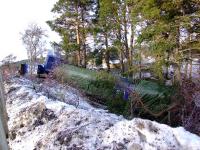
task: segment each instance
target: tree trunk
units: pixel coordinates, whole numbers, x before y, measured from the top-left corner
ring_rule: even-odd
[[[167,51],[167,59],[166,57],[167,62],[166,65],[165,78],[166,79],[168,80],[169,78],[169,58],[170,60],[169,56],[169,54],[170,56],[169,51]]]
[[[31,47],[29,47],[29,51],[28,49],[27,53],[29,60],[30,71],[29,69],[30,72],[31,77],[33,73],[33,54],[31,53],[33,53],[31,49]]]
[[[33,71],[33,64],[32,57],[29,61],[30,65],[29,64],[30,68],[30,74],[32,77]]]
[[[189,79],[192,79],[192,65],[193,67],[192,62],[192,58],[191,49],[189,52],[189,62],[190,66],[189,73]]]
[[[127,21],[130,26],[130,40],[129,55],[129,70],[131,70],[129,74],[129,76],[133,76],[132,65],[133,67],[133,58],[134,44],[134,38],[135,28],[132,18],[131,14],[132,12],[132,7],[128,6],[126,6],[127,8]]]
[[[185,63],[185,69],[184,70],[185,78],[187,78],[188,74],[188,60],[186,60]]]
[[[81,12],[82,21],[83,35],[82,39],[83,47],[83,66],[85,69],[87,65],[87,61],[86,58],[87,60],[86,56],[87,58],[86,51],[86,35],[85,31],[86,33],[85,28],[85,23],[84,25],[85,20],[84,15],[84,11],[82,7]]]
[[[182,84],[181,77],[181,66],[179,58],[177,61],[176,59],[176,79],[178,84],[181,85]],[[179,55],[180,41],[180,28],[178,25],[177,30],[176,43],[176,47],[175,52],[177,58]]]
[[[140,50],[140,54],[139,67],[139,79],[142,79],[142,52]]]
[[[128,32],[127,29],[127,19],[126,12],[127,14],[126,8],[126,4],[124,4],[123,14],[123,18],[124,30],[124,41],[125,39],[124,43],[125,47],[126,57],[128,64],[127,62],[128,66],[127,68],[129,68],[130,61],[129,54],[128,37],[127,39]]]
[[[107,70],[109,73],[110,69],[110,62],[109,64],[110,57],[110,53],[108,47],[108,36],[106,32],[104,32],[105,42],[106,50],[105,55],[105,59],[107,67]]]
[[[120,59],[121,71],[123,74],[125,70],[124,63],[124,57],[123,55],[124,51],[123,53],[122,40],[121,27],[119,24],[118,31],[118,38],[120,45],[119,45]],[[121,23],[120,19],[119,22]]]
[[[129,69],[132,69],[133,59],[133,51],[134,45],[133,47],[134,42],[133,44],[134,40],[134,28],[132,23],[131,26],[131,34],[130,43],[130,47],[129,51],[130,49],[129,54],[129,61],[130,59],[129,65]],[[132,75],[131,73],[130,75]]]
[[[125,70],[124,65],[123,59],[124,61],[122,49],[120,49],[120,61],[121,67],[121,71],[123,74]]]
[[[80,66],[81,66],[81,57],[80,42],[80,25],[78,17],[76,19],[76,41],[78,46],[78,50],[76,56],[77,54],[77,65]],[[77,4],[76,9],[77,15],[79,15],[79,7]]]
[[[181,72],[181,61],[179,57],[178,56],[179,59],[177,61],[176,74],[176,78],[179,85],[182,85]],[[176,38],[176,49],[175,50],[176,56],[177,56],[181,55],[179,54],[180,42],[180,31],[181,33],[180,28],[180,23],[178,23],[177,31]],[[181,6],[181,10],[183,14],[181,15],[184,16],[185,14],[185,12],[183,6]]]
[[[182,84],[181,77],[181,68],[179,63],[177,66],[176,72],[177,71],[176,73],[177,77],[176,78],[179,84],[181,85]]]
[[[125,57],[127,61],[126,65],[127,67],[125,68],[129,69],[130,61],[129,52],[128,39],[127,35],[128,36],[127,21],[127,11],[125,1],[124,4],[122,5],[124,5],[122,9],[123,19],[123,23],[122,23],[124,27],[124,39],[125,53]]]
[[[86,48],[86,44],[84,39],[83,41],[83,67],[86,68],[87,66],[87,59]]]
[[[189,52],[189,62],[190,66],[189,73],[189,79],[192,79],[192,68],[193,70],[192,66],[193,68],[192,63],[192,53],[190,49]],[[190,33],[189,34],[189,42],[193,41],[192,40],[192,37]]]

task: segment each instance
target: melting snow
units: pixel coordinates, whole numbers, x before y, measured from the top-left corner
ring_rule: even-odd
[[[157,149],[166,150],[182,150],[186,149],[195,150],[200,150],[200,137],[197,136],[188,132],[183,127],[173,128],[169,127],[169,126],[152,121],[136,118],[132,120],[127,120],[120,116],[109,113],[105,110],[101,109],[97,109],[93,107],[85,101],[86,99],[78,92],[74,95],[73,89],[69,87],[65,90],[63,92],[67,101],[63,102],[46,97],[44,92],[39,92],[33,89],[32,82],[22,78],[16,78],[6,85],[6,90],[8,94],[7,107],[9,118],[9,124],[10,135],[9,144],[11,149],[16,150],[64,150],[68,149],[75,150],[111,150],[124,150],[140,150],[138,149],[151,150]],[[74,105],[70,103],[74,98],[79,100],[79,105]],[[51,93],[56,92],[58,87],[51,88]]]

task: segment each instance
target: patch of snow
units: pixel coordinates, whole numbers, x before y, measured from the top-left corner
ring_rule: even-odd
[[[11,149],[16,150],[53,150],[77,149],[90,150],[100,149],[103,150],[117,149],[121,150],[125,149],[132,150],[137,149],[152,150],[156,149],[171,150],[182,150],[186,149],[195,150],[200,150],[200,137],[197,136],[188,132],[183,127],[173,128],[153,121],[136,118],[131,120],[127,120],[120,116],[110,113],[102,109],[97,109],[93,107],[85,101],[86,99],[77,92],[74,92],[74,88],[69,87],[63,90],[70,100],[74,98],[78,98],[80,102],[78,107],[68,104],[64,102],[49,98],[45,96],[44,92],[37,92],[33,89],[31,81],[21,78],[16,78],[6,85],[6,89],[8,97],[7,103],[7,107],[9,118],[8,124],[10,133],[9,145]],[[57,85],[54,89],[60,88]]]

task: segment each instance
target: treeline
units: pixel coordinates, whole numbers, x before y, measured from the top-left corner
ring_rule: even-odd
[[[86,67],[89,61],[94,60],[97,65],[105,63],[109,72],[110,70],[110,60],[119,60],[121,72],[124,73],[130,74],[134,72],[141,72],[143,68],[142,63],[144,57],[148,57],[155,61],[151,64],[150,69],[161,79],[165,77],[164,73],[168,75],[170,66],[173,66],[175,74],[174,76],[177,82],[181,83],[181,68],[184,68],[185,75],[191,77],[193,58],[198,58],[200,51],[200,0],[72,0],[59,0],[53,7],[52,12],[55,13],[55,19],[47,22],[54,31],[58,32],[62,39],[61,43],[53,43],[65,51],[66,56],[73,58],[73,62],[78,66]]]

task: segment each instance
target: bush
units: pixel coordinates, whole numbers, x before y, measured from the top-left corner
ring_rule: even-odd
[[[115,78],[113,76],[106,72],[102,71],[100,73],[99,71],[96,75],[95,80],[91,83],[93,84],[97,87],[99,88],[113,90],[115,85]]]
[[[95,80],[91,80],[88,86],[89,87],[88,90],[90,93],[99,97],[102,98],[102,103],[103,101],[105,104],[105,99],[109,99],[113,96],[115,84],[115,78],[111,75],[109,73],[102,71],[100,72],[98,72],[95,76]]]
[[[123,100],[122,97],[123,97],[122,93],[118,93],[118,94],[113,97],[113,98],[108,100],[106,103],[107,107],[108,105],[108,110],[113,113],[126,116],[129,116],[130,112],[129,114],[129,109],[128,105],[129,105],[128,101]]]
[[[61,82],[62,83],[67,80],[67,77],[65,76],[67,76],[64,69],[62,68],[55,68],[53,71],[53,76],[56,80]]]
[[[115,94],[115,85],[116,79],[110,74],[104,71],[97,72],[85,69],[79,68],[74,66],[66,65],[67,66],[57,68],[54,72],[54,76],[58,81],[63,82],[61,83],[66,82],[82,90],[87,94],[91,95],[93,97],[98,99],[100,103],[101,103],[108,106],[109,111],[115,113],[123,115],[125,111],[127,113],[126,107],[127,103],[127,101],[122,100],[122,93],[119,93]]]

